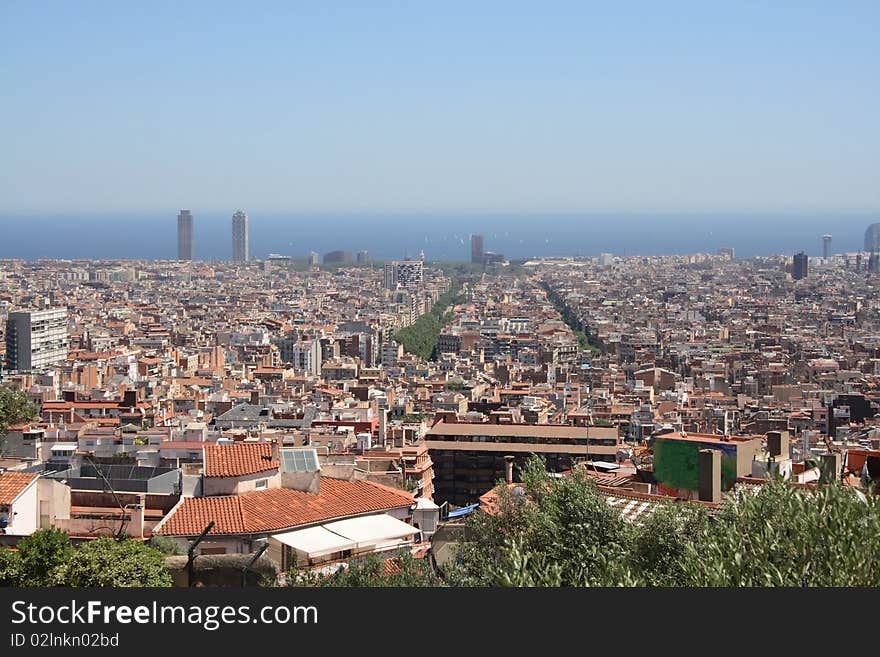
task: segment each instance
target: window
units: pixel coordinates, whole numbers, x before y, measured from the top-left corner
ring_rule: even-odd
[[[268,484],[268,480],[267,479],[263,479],[261,480],[257,480],[255,483],[255,489],[258,490],[263,490],[267,489]]]

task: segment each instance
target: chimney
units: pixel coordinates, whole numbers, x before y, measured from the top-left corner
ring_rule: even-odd
[[[146,501],[146,496],[142,494],[138,495],[138,504],[129,505],[130,519],[127,534],[133,538],[144,539],[144,521]]]
[[[699,450],[698,459],[699,500],[707,502],[721,502],[721,454],[720,450],[706,449]]]
[[[280,462],[279,439],[273,439],[272,442],[271,456],[273,461]]]
[[[505,480],[507,484],[513,484],[513,471],[514,459],[515,457],[511,455],[504,456],[505,462]]]
[[[841,453],[828,453],[821,456],[820,475],[819,484],[826,484],[839,480],[841,471]]]
[[[767,439],[767,447],[769,455],[775,458],[787,459],[790,457],[789,446],[789,431],[771,431],[766,433]]]

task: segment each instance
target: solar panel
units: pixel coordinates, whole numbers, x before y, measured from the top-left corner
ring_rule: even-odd
[[[281,468],[282,472],[314,472],[319,470],[316,450],[312,449],[290,448],[280,449],[281,457]]]

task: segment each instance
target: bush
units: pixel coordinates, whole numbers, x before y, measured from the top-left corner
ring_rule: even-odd
[[[56,572],[70,557],[73,551],[68,535],[64,532],[53,528],[40,530],[29,536],[22,538],[18,544],[20,585],[28,587],[42,587],[53,586],[57,584]]]
[[[352,561],[335,573],[328,575],[319,574],[309,571],[300,572],[292,580],[292,586],[339,587],[426,587],[439,586],[441,583],[426,559],[416,559],[408,552],[394,557],[389,560],[390,567],[386,567],[386,559],[374,554],[369,555],[360,561]]]
[[[172,579],[164,563],[164,556],[158,551],[139,541],[131,540],[116,541],[109,538],[102,538],[89,542],[80,547],[59,570],[58,579],[61,585],[75,587],[171,587]]]

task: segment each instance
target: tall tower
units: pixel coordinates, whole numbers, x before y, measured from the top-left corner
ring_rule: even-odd
[[[233,214],[232,221],[232,260],[238,262],[246,262],[249,258],[249,222],[247,214],[242,210],[238,210]]]
[[[794,256],[793,260],[792,277],[796,280],[800,280],[806,278],[808,275],[808,257],[804,252],[800,252]]]
[[[823,247],[823,259],[828,259],[830,255],[830,247],[832,240],[832,235],[828,234],[822,235]]]
[[[483,235],[472,234],[471,237],[471,249],[472,253],[471,258],[472,263],[483,264],[484,246]]]
[[[181,210],[177,218],[178,253],[177,260],[189,261],[193,259],[193,218],[189,210]]]

